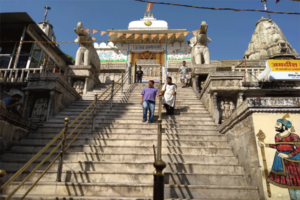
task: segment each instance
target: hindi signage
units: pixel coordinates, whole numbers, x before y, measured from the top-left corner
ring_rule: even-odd
[[[149,51],[153,50],[155,51],[159,50],[163,50],[162,47],[162,45],[133,45],[132,50],[141,51]]]
[[[288,80],[292,81],[296,80],[300,80],[300,60],[267,60],[269,61],[265,64],[268,65],[265,67],[270,68],[271,68],[269,75],[269,80]]]

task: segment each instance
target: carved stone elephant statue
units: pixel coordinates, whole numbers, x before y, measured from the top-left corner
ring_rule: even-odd
[[[93,42],[97,40],[96,39],[92,37],[91,37],[89,33],[84,31],[83,25],[80,21],[77,25],[77,29],[73,29],[78,36],[78,38],[74,40],[76,41],[74,42],[79,43],[79,47],[76,54],[75,65],[82,65],[87,66],[91,65],[96,71],[96,73],[100,73],[100,59],[93,45]]]

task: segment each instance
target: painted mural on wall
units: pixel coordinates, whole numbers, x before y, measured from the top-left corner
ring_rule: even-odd
[[[174,61],[187,60],[191,60],[191,50],[187,49],[189,50],[174,49],[176,50],[168,50],[167,59],[167,60]]]
[[[287,199],[300,200],[300,141],[299,132],[300,126],[299,128],[300,115],[289,113],[291,114],[280,114],[268,115],[268,118],[262,114],[258,114],[255,118],[256,128],[260,130],[255,130],[257,133],[257,142],[259,147],[260,166],[264,169],[261,169],[265,181],[264,184],[265,191],[270,199]]]
[[[127,62],[128,58],[127,53],[127,51],[122,50],[118,52],[119,51],[109,50],[98,50],[97,52],[101,62]]]

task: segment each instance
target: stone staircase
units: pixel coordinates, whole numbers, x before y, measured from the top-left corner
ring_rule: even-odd
[[[96,121],[97,127],[96,131],[92,133],[90,124],[67,152],[65,156],[62,179],[61,183],[55,182],[58,162],[54,164],[25,199],[49,199],[53,200],[74,199],[97,199],[106,200],[121,199],[140,200],[151,199],[153,192],[153,166],[154,158],[152,145],[157,143],[157,123],[150,124],[142,122],[142,109],[140,104],[141,92],[146,84],[136,84],[134,85],[126,85],[127,91],[122,95],[118,94],[114,99],[114,106],[112,110],[107,107],[98,115]],[[216,126],[205,107],[197,98],[191,88],[178,88],[175,115],[171,116],[163,114],[163,127],[162,158],[167,164],[165,171],[165,199],[209,199],[214,200],[218,199],[237,200],[247,199],[252,200],[259,199],[257,187],[249,186],[242,166],[238,162],[224,136],[219,134],[216,130]],[[1,156],[1,169],[7,170],[8,175],[4,181],[21,167],[62,129],[64,117],[69,117],[71,121],[77,116],[92,102],[95,93],[101,94],[106,87],[93,90],[51,119],[35,132],[30,133],[29,137],[23,138],[19,144],[12,147],[11,151]],[[39,162],[35,162],[32,166],[19,177],[16,182],[21,181]],[[18,184],[14,183],[2,193],[2,198]],[[42,166],[38,172],[28,181],[33,182],[46,166]],[[17,193],[22,195],[29,186],[27,182]],[[155,114],[157,120],[157,108]],[[15,199],[20,198],[17,194]]]

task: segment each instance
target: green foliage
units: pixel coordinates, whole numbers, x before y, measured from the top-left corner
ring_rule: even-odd
[[[70,62],[74,64],[75,62],[74,58],[71,56],[67,54],[64,55],[70,60]]]

